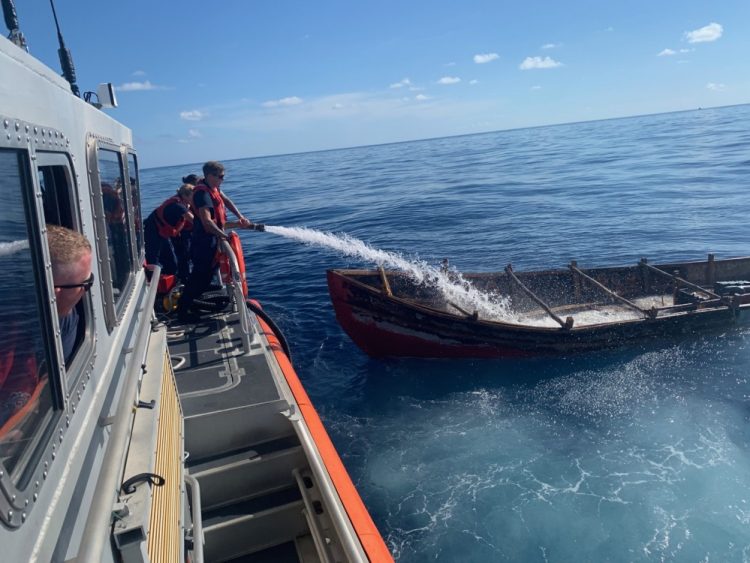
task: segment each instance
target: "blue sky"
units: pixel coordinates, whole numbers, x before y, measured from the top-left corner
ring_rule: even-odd
[[[73,54],[81,90],[95,90],[99,81],[115,83],[120,108],[107,111],[133,129],[142,166],[149,167],[355,146],[532,126],[746,103],[750,101],[750,3],[746,0],[533,1],[445,0],[356,1],[218,0],[212,3],[185,0],[178,3],[138,0],[91,3],[57,0],[57,9],[65,41]],[[58,70],[54,24],[47,0],[16,0],[18,15],[32,54]]]

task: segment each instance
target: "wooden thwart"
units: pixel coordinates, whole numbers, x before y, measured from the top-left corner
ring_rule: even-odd
[[[572,261],[568,268],[585,280],[591,283],[602,290],[616,300],[624,304],[648,318],[650,319],[655,318],[657,310],[655,308],[651,311],[643,309],[634,303],[623,297],[622,297],[579,269],[575,261]]]
[[[721,296],[711,291],[677,276],[669,273],[648,263],[644,260],[641,260],[640,264],[649,270],[671,279],[679,284],[701,292],[715,299],[721,299]]]
[[[528,296],[545,310],[556,322],[560,324],[562,328],[567,329],[572,328],[574,321],[572,317],[569,317],[564,321],[552,311],[550,307],[541,299],[537,296],[527,287],[522,283],[514,273],[512,269],[512,265],[508,264],[505,269],[505,271],[509,276],[524,292]]]
[[[380,275],[383,287],[383,289],[387,296],[392,297],[393,295],[386,273],[383,266],[379,264],[378,268]]]
[[[468,317],[477,318],[478,318],[478,314],[476,311],[472,313],[464,309],[458,305],[451,301],[447,301],[447,304],[454,308],[460,312]]]

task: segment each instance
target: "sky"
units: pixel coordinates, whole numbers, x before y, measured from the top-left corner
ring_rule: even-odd
[[[142,1],[88,3],[70,0],[57,0],[56,8],[66,46],[71,50],[81,91],[94,90],[101,81],[114,83],[119,107],[105,111],[132,129],[142,168],[359,146],[544,125],[750,103],[750,0],[569,0],[561,1],[462,0],[294,1],[286,0]],[[16,0],[18,17],[32,54],[54,69],[59,69],[54,22],[48,0]]]

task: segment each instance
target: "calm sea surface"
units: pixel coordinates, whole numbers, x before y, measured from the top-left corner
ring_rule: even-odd
[[[276,320],[290,342],[296,366],[367,506],[398,562],[575,561],[749,561],[750,550],[750,329],[739,329],[662,348],[636,348],[555,359],[499,361],[370,360],[342,333],[330,305],[325,280],[326,268],[367,266],[323,248],[308,247],[268,233],[242,233],[252,293]],[[461,271],[494,271],[511,262],[516,269],[563,267],[574,258],[584,267],[631,264],[639,260],[703,259],[710,251],[720,258],[750,254],[750,105],[286,156],[228,161],[225,190],[252,220],[278,226],[301,226],[353,235],[376,247],[435,262],[447,257]],[[144,209],[151,209],[176,190],[183,175],[200,171],[197,164],[143,171]]]

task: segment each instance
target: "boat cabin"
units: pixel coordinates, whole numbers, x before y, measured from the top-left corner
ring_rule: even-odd
[[[390,555],[315,412],[270,321],[256,304],[246,304],[238,262],[230,247],[230,283],[223,287],[225,308],[207,314],[205,321],[184,326],[155,313],[159,269],[151,283],[143,266],[144,254],[139,165],[130,130],[75,93],[77,89],[13,42],[0,37],[0,175],[3,199],[0,209],[0,467],[0,540],[3,561],[392,561]],[[82,235],[91,243],[91,277],[62,284],[54,279],[47,234],[59,225]],[[72,331],[58,309],[64,295],[75,300]]]

